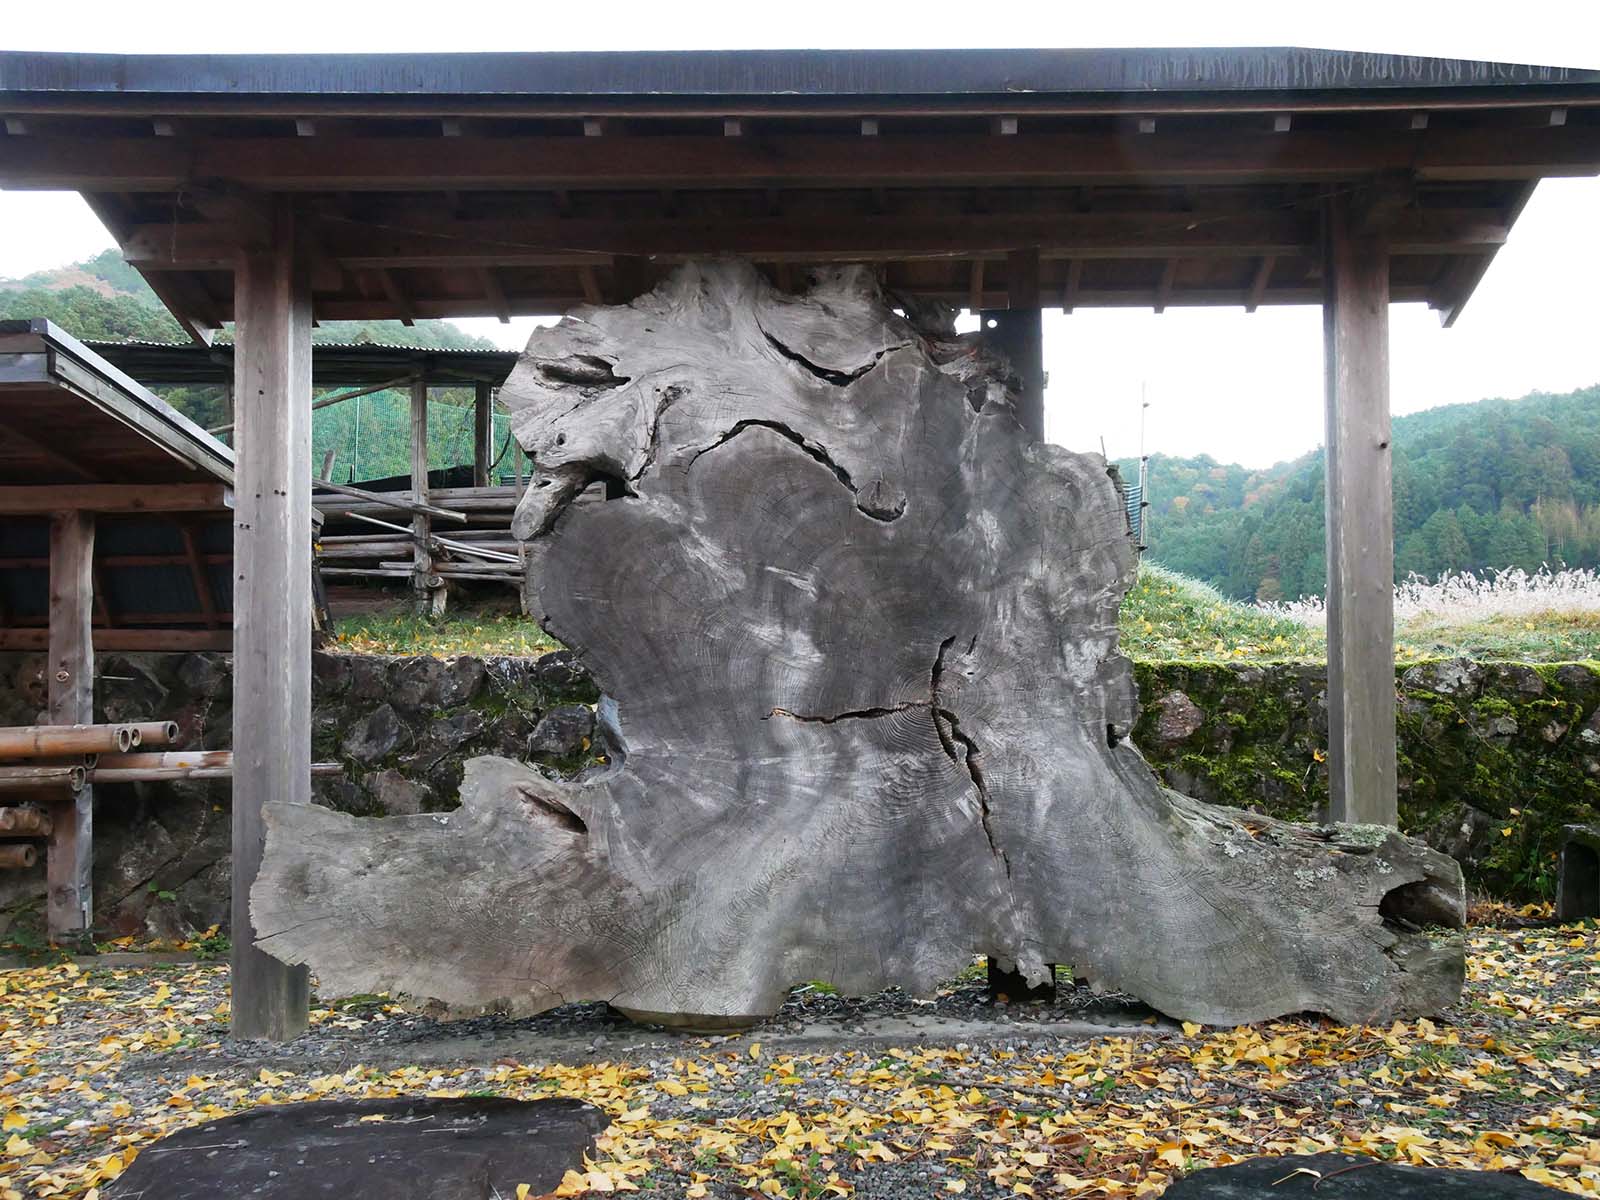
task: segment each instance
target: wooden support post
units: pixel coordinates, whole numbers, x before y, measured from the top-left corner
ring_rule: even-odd
[[[986,339],[1005,354],[1021,384],[1017,415],[1020,422],[1034,439],[1042,441],[1044,437],[1044,375],[1039,253],[1036,248],[1011,251],[1007,257],[1007,285],[1009,308],[1002,310],[986,310],[979,313],[982,331]]]
[[[440,615],[444,612],[446,593],[443,585],[435,582],[430,546],[432,518],[426,511],[413,510],[413,584],[416,610],[420,615]],[[411,434],[411,478],[413,499],[420,503],[427,503],[429,493],[428,474],[428,385],[418,377],[412,383],[410,392]]]
[[[1395,692],[1393,638],[1393,506],[1391,472],[1388,343],[1389,270],[1387,249],[1381,237],[1360,228],[1352,198],[1343,194],[1326,202],[1324,223],[1327,608],[1330,819],[1393,826],[1397,821]]]
[[[92,641],[94,516],[81,510],[62,513],[53,518],[50,533],[48,688],[48,714],[51,725],[79,725],[93,723],[94,658]],[[85,787],[52,803],[52,826],[47,855],[47,928],[53,942],[85,937],[92,923],[92,789]]]
[[[237,466],[235,515],[234,718],[235,773],[232,820],[232,1032],[235,1037],[287,1040],[305,1029],[310,1008],[306,968],[286,965],[260,949],[250,910],[250,891],[260,869],[265,839],[262,805],[267,801],[310,804],[311,512],[311,297],[308,277],[296,254],[292,208],[281,198],[275,204],[272,249],[239,256],[235,284],[236,339],[235,372]]]
[[[478,383],[475,389],[474,406],[473,481],[475,487],[485,487],[491,485],[489,477],[494,455],[494,429],[493,416],[494,390],[490,384]]]

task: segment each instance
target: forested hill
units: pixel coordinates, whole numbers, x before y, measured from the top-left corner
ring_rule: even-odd
[[[0,319],[47,318],[77,338],[185,342],[187,336],[136,272],[112,249],[83,262],[13,280],[0,280]],[[335,449],[337,477],[372,478],[409,472],[409,398],[400,392],[385,392],[317,412],[313,417],[314,461],[319,464],[326,449]],[[408,328],[398,322],[325,321],[312,331],[314,342],[383,344],[446,348],[496,349],[493,343],[467,334],[450,322],[423,320]],[[437,391],[430,412],[430,466],[439,467],[470,461],[471,433],[470,395]],[[221,387],[158,388],[162,396],[206,428],[226,422]],[[225,342],[232,334],[226,330],[218,337]]]
[[[77,338],[183,342],[188,338],[139,275],[111,248],[94,257],[76,264],[10,280],[0,279],[0,319],[46,317]],[[313,341],[333,343],[372,342],[383,344],[449,348],[496,349],[492,342],[471,336],[449,322],[424,320],[409,328],[398,322],[323,321],[313,332]],[[227,341],[231,332],[223,331],[221,340]]]
[[[1393,422],[1396,555],[1396,580],[1413,573],[1433,577],[1444,571],[1481,570],[1518,566],[1532,571],[1542,563],[1600,567],[1600,385],[1564,395],[1534,394],[1519,400],[1496,399],[1438,408],[1397,418]],[[1148,541],[1151,557],[1169,568],[1206,580],[1230,596],[1243,599],[1280,599],[1323,593],[1325,579],[1323,553],[1324,504],[1323,455],[1321,450],[1260,471],[1200,458],[1151,457]],[[1124,478],[1137,478],[1137,461],[1122,462]]]

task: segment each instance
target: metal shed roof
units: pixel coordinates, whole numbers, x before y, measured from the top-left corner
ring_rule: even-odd
[[[46,644],[49,597],[49,523],[53,512],[82,508],[97,513],[94,555],[95,644],[103,648],[223,647],[228,645],[231,601],[233,451],[108,362],[46,320],[0,321],[0,649],[40,648]]]
[[[0,457],[0,479],[7,485],[149,484],[233,481],[234,452],[136,381],[46,319],[0,321]]]
[[[312,378],[317,385],[364,385],[415,376],[436,387],[471,386],[478,383],[501,384],[519,359],[518,352],[469,348],[406,347],[369,343],[316,343],[312,347]],[[207,346],[191,343],[92,340],[84,343],[108,362],[135,377],[154,384],[232,384],[234,371],[232,343],[219,341]]]

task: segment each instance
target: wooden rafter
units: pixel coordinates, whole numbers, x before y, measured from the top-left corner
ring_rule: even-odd
[[[1178,263],[1177,258],[1169,258],[1165,262],[1157,285],[1153,302],[1153,311],[1158,314],[1163,313],[1171,300],[1176,280]]]
[[[189,522],[181,522],[179,528],[192,584],[207,628],[215,629],[219,627],[218,612],[205,558],[200,553],[194,529]],[[226,558],[231,562],[231,554]]]
[[[1254,313],[1260,304],[1269,284],[1276,261],[1275,256],[1265,255],[1258,262],[1245,303],[1246,313]]]
[[[496,275],[494,267],[482,266],[474,269],[481,290],[488,301],[494,314],[502,324],[509,324],[511,315],[510,308],[506,294]]]
[[[408,327],[415,325],[415,313],[411,301],[401,287],[393,272],[386,267],[379,266],[372,268],[384,292],[397,311],[402,324]]]
[[[0,430],[13,446],[26,449],[28,453],[82,481],[100,482],[103,477],[66,452],[66,447],[57,448],[35,438],[15,421],[0,419]]]
[[[1083,264],[1081,259],[1074,258],[1068,263],[1065,285],[1062,296],[1062,306],[1065,313],[1072,313],[1078,304],[1081,289],[1082,273]]]
[[[593,266],[585,264],[579,266],[578,270],[582,293],[586,302],[590,304],[599,304],[603,302],[603,294]]]
[[[152,270],[141,271],[148,284],[193,341],[209,347],[221,323],[209,305],[200,303],[193,286],[185,287],[180,277]],[[83,199],[97,217],[120,243],[126,240],[130,225],[119,201],[113,197],[84,190]]]

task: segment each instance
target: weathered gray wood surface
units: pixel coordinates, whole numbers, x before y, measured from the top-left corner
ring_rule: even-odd
[[[1360,229],[1360,205],[1346,194],[1328,200],[1325,210],[1324,334],[1325,342],[1327,620],[1330,814],[1334,819],[1395,825],[1398,813],[1393,628],[1393,508],[1388,336],[1389,310],[1389,255],[1381,238]]]
[[[237,460],[235,527],[233,744],[235,757],[232,815],[233,928],[231,1029],[236,1037],[287,1039],[305,1028],[308,1018],[309,989],[306,972],[268,956],[250,938],[249,897],[262,858],[266,833],[263,810],[267,803],[310,806],[311,500],[311,299],[309,283],[296,257],[291,213],[279,205],[274,249],[241,257],[235,275]]]
[[[52,724],[74,726],[93,722],[95,668],[92,631],[94,588],[93,558],[96,525],[94,513],[76,510],[57,514],[51,522],[48,618],[48,713]],[[52,828],[47,852],[47,928],[52,939],[85,935],[93,923],[93,795],[89,786],[61,792],[51,805]]]
[[[515,525],[528,538],[540,620],[581,655],[609,697],[601,711],[613,753],[604,774],[569,785],[502,758],[470,762],[458,812],[370,820],[300,806],[268,805],[268,857],[252,900],[270,952],[314,967],[328,993],[392,989],[466,1008],[493,1004],[524,1012],[594,998],[638,1015],[740,1019],[776,1011],[790,984],[822,978],[853,994],[895,985],[925,993],[983,951],[1037,979],[1052,961],[1182,1018],[1227,1024],[1313,1009],[1349,1021],[1435,1010],[1456,998],[1464,969],[1460,942],[1416,932],[1414,921],[1460,925],[1464,895],[1455,863],[1391,831],[1363,826],[1313,831],[1206,805],[1162,789],[1126,735],[1134,712],[1131,666],[1116,650],[1116,613],[1135,561],[1103,459],[1033,442],[1017,425],[997,367],[964,341],[926,339],[886,306],[867,275],[844,270],[801,298],[775,292],[747,265],[688,266],[629,307],[587,308],[538,333],[502,393],[538,468]],[[602,505],[571,503],[596,478],[623,495]]]

